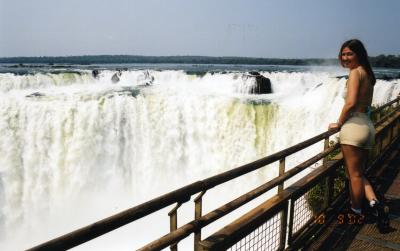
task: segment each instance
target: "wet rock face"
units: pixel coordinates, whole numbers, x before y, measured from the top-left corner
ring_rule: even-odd
[[[250,71],[249,74],[252,76],[261,76],[259,72],[254,71]]]
[[[250,76],[256,79],[256,85],[251,89],[251,93],[254,94],[268,94],[272,93],[271,83],[270,79],[263,76],[260,73],[256,72],[249,72]]]
[[[98,78],[99,74],[99,71],[98,70],[94,70],[92,71],[92,75],[94,78]]]
[[[35,92],[33,93],[25,96],[28,97],[38,97],[45,96],[45,94],[39,92]]]
[[[114,83],[116,83],[120,81],[120,78],[122,74],[121,70],[119,70],[112,76],[111,81]]]
[[[112,76],[111,81],[114,83],[116,83],[120,81],[120,79],[117,73],[116,73]]]

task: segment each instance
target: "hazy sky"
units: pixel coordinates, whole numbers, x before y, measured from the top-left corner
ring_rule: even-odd
[[[335,57],[342,42],[351,38],[359,38],[364,42],[371,56],[382,54],[400,54],[400,0],[221,0],[39,0],[0,0],[0,57],[19,56],[51,56],[117,54],[140,55],[196,55],[219,56],[276,57],[286,58]]]

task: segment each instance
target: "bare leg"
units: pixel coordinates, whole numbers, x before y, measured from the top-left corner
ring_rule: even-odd
[[[342,152],[344,157],[345,164],[349,175],[351,189],[350,190],[351,194],[350,199],[351,197],[352,207],[356,209],[360,209],[362,205],[362,201],[364,197],[365,193],[364,180],[362,172],[363,167],[365,158],[364,154],[364,150],[354,146],[348,145],[341,145]]]
[[[368,201],[377,200],[376,194],[375,193],[369,181],[364,177],[363,178],[364,185],[365,191],[365,196]]]
[[[369,181],[363,176],[364,189],[365,191],[365,196],[368,201],[377,200],[377,199],[376,195]],[[369,151],[364,149],[363,150],[363,168],[364,170],[367,164],[368,159],[368,155]]]
[[[358,212],[354,209],[361,209],[362,203],[364,196],[370,201],[377,198],[370,183],[363,175],[363,168],[366,163],[368,155],[368,151],[349,145],[341,145],[341,147],[344,158],[345,163],[350,181],[350,196],[352,204],[352,209],[354,212]],[[377,226],[380,233],[386,233],[390,230],[389,211],[389,207],[379,202],[373,206],[374,212],[373,214],[377,217]]]

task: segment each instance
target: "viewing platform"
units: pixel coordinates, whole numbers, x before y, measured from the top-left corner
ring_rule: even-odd
[[[325,230],[307,241],[311,244],[303,250],[342,250],[365,251],[374,250],[378,251],[383,250],[387,251],[400,250],[400,142],[397,142],[394,151],[383,165],[386,165],[385,170],[380,174],[379,179],[375,181],[380,184],[379,188],[379,192],[384,194],[384,196],[387,200],[386,202],[390,209],[390,223],[391,227],[388,233],[379,233],[375,222],[367,222],[361,225],[355,224],[341,224],[337,220],[331,223]],[[339,208],[338,215],[342,215]]]
[[[142,247],[131,247],[138,250],[160,250],[168,248],[174,251],[178,250],[179,242],[193,234],[193,245],[191,250],[199,251],[242,250],[366,250],[400,250],[400,98],[397,98],[373,110],[372,117],[376,130],[376,144],[370,155],[368,166],[365,172],[379,194],[384,194],[390,207],[391,227],[385,234],[379,233],[374,222],[365,222],[357,223],[345,213],[349,202],[348,181],[346,177],[343,159],[340,152],[340,145],[330,141],[330,137],[338,133],[338,129],[330,130],[286,149],[250,163],[193,183],[129,209],[34,247],[28,250],[64,250],[72,248],[165,208],[169,207],[170,231]],[[203,212],[203,203],[207,202],[204,197],[207,191],[229,181],[265,167],[273,163],[279,164],[278,176],[249,191],[243,191],[242,195],[206,213]],[[211,235],[203,237],[202,229],[269,191],[276,192],[257,206],[246,212],[220,229],[214,229]],[[294,166],[287,167],[286,158],[317,143],[321,145],[321,152]],[[178,226],[178,211],[183,204],[194,202],[194,219]],[[288,180],[301,173],[302,177],[290,183]]]

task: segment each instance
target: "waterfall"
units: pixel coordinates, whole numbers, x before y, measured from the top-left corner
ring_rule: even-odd
[[[270,79],[274,93],[259,95],[246,94],[255,81],[245,77],[243,72],[217,73],[207,73],[201,76],[188,74],[178,70],[135,70],[123,71],[117,83],[110,81],[115,71],[103,70],[96,79],[88,69],[73,73],[42,73],[15,75],[10,73],[0,74],[0,246],[2,250],[27,248],[117,212],[194,181],[208,177],[276,152],[325,131],[330,122],[336,121],[343,103],[342,94],[345,81],[328,72],[260,72]],[[400,90],[395,81],[378,80],[375,87],[373,104],[382,104],[396,97]],[[277,169],[272,166],[258,172],[255,180],[234,184],[228,190],[239,193],[253,186],[252,182],[261,182],[277,176]],[[287,159],[287,166],[291,166],[323,149],[321,144],[317,144]],[[148,82],[149,75],[153,81]]]

